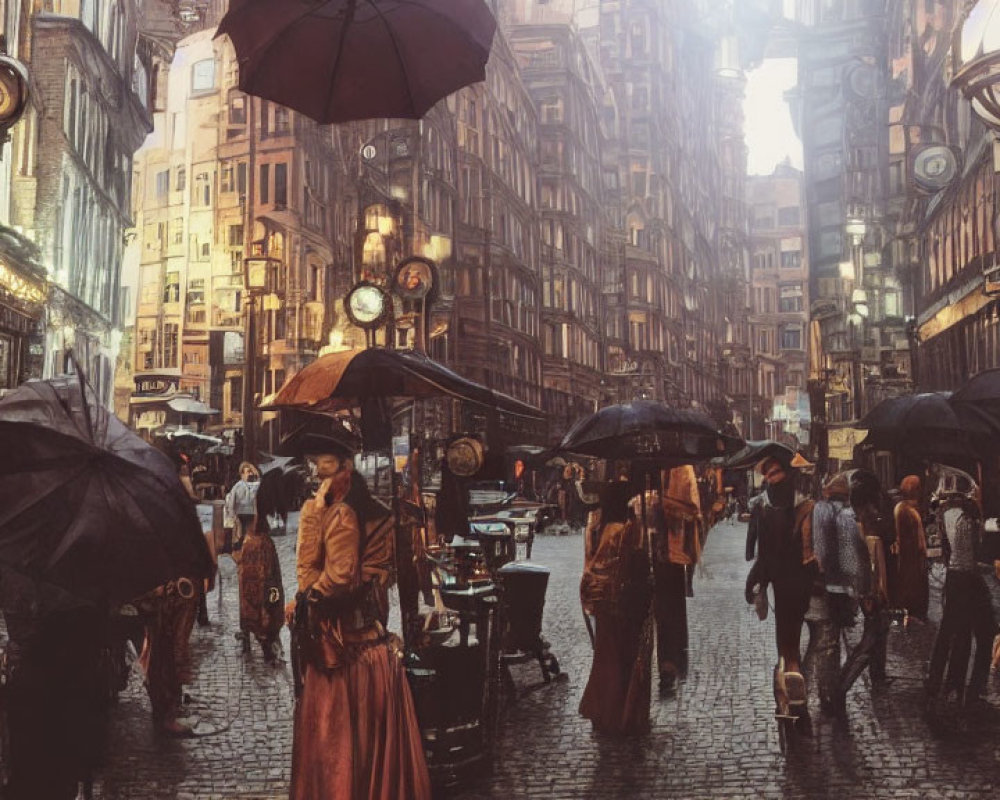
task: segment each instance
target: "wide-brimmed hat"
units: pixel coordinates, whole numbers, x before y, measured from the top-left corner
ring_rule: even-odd
[[[303,425],[284,438],[277,449],[279,455],[303,458],[307,456],[330,454],[343,458],[352,458],[361,448],[360,439],[339,423],[332,422],[320,430],[315,423]]]

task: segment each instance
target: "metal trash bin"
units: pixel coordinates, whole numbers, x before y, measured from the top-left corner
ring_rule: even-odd
[[[560,675],[561,671],[557,659],[549,651],[550,644],[542,637],[542,626],[545,598],[550,571],[547,567],[531,562],[512,562],[504,565],[498,569],[498,579],[501,590],[501,604],[502,656],[505,684],[512,694],[516,694],[509,665],[534,660],[538,661],[544,683],[550,683],[551,677]]]
[[[507,563],[514,560],[516,553],[516,549],[513,525],[498,521],[480,523],[476,522],[470,523],[469,537],[478,541],[485,557],[487,567],[493,575]]]

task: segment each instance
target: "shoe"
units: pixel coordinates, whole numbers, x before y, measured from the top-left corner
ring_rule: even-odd
[[[801,672],[791,672],[787,671],[782,673],[785,694],[787,698],[789,705],[805,705],[807,701],[806,688],[804,677]]]
[[[193,728],[180,722],[176,718],[164,720],[159,726],[159,730],[166,735],[174,737],[188,737],[193,736]]]
[[[677,678],[676,673],[671,672],[660,673],[659,682],[659,693],[661,697],[671,697],[676,695],[677,687]]]

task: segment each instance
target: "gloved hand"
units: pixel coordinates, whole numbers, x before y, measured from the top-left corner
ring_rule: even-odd
[[[745,599],[748,604],[754,604],[756,595],[759,589],[759,585],[748,577],[745,588]]]

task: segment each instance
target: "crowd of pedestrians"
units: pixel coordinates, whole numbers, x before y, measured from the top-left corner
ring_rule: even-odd
[[[809,688],[814,690],[822,713],[844,719],[848,692],[866,669],[873,685],[887,684],[886,657],[890,630],[895,626],[903,633],[928,621],[930,548],[925,523],[937,530],[946,569],[941,622],[926,673],[927,712],[940,713],[946,700],[967,707],[983,701],[992,664],[996,670],[997,628],[984,570],[999,557],[996,540],[985,537],[978,486],[959,488],[942,478],[929,494],[920,476],[910,474],[888,492],[870,470],[854,468],[828,476],[814,495],[813,466],[791,451],[775,448],[755,464],[763,489],[750,500],[745,558],[751,562],[744,593],[762,619],[773,613],[776,656],[774,688],[777,716],[797,719],[799,731],[810,733]],[[686,601],[691,594],[690,575],[698,562],[705,535],[729,499],[720,485],[705,505],[704,482],[689,465],[629,480],[627,468],[618,466],[619,480],[598,485],[600,505],[590,513],[586,533],[581,598],[594,646],[593,665],[579,710],[601,732],[624,735],[648,728],[651,679],[658,670],[661,696],[670,696],[687,671],[688,649]],[[844,636],[860,624],[860,633]]]

